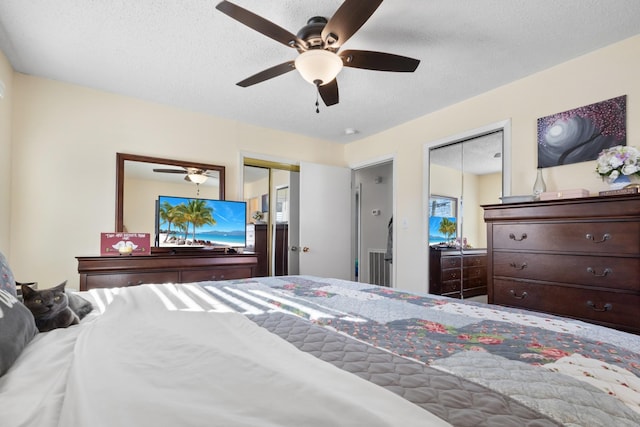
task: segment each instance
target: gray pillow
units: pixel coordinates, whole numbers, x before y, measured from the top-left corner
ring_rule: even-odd
[[[37,332],[34,318],[31,312],[11,294],[3,289],[0,289],[0,376],[4,375],[12,365],[29,342],[30,342]]]
[[[14,277],[9,266],[7,261],[1,251],[0,254],[0,291],[2,288],[14,296],[16,296],[16,287]]]

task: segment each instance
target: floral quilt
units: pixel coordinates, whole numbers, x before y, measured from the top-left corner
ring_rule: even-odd
[[[212,285],[217,289],[220,285],[232,293],[250,289],[260,302],[253,301],[252,308],[235,307],[246,312],[255,309],[285,311],[392,353],[460,376],[515,398],[550,416],[565,425],[611,426],[611,414],[603,414],[600,407],[604,401],[615,407],[616,425],[640,425],[640,337],[630,334],[579,321],[546,314],[431,295],[404,292],[382,287],[340,280],[301,276],[286,276],[241,280]],[[584,402],[572,402],[583,398]]]

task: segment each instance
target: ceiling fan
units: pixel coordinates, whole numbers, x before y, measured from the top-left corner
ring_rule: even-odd
[[[370,17],[381,4],[383,0],[345,0],[330,19],[318,16],[310,18],[305,26],[295,35],[275,24],[245,9],[227,1],[220,2],[216,8],[232,18],[257,31],[289,47],[296,49],[299,53],[297,58],[272,67],[262,71],[237,83],[238,86],[247,87],[278,76],[297,69],[304,79],[316,86],[319,94],[327,107],[339,103],[338,86],[336,78],[343,66],[348,67],[380,71],[403,72],[414,72],[421,61],[412,58],[381,52],[362,50],[346,50],[338,53],[340,48]]]
[[[203,184],[208,178],[212,177],[217,177],[217,175],[212,175],[207,171],[202,169],[194,168],[168,169],[154,168],[153,171],[155,172],[162,173],[183,174],[185,175],[184,179],[187,181],[192,182],[196,184]]]

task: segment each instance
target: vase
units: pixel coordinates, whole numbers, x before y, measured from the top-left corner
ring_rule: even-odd
[[[533,192],[534,200],[540,200],[540,195],[544,192],[546,191],[546,186],[542,173],[542,169],[538,168],[537,173],[536,180],[533,187]]]
[[[623,188],[631,183],[629,176],[625,175],[619,175],[615,180],[609,183],[610,189],[613,190],[618,190]]]

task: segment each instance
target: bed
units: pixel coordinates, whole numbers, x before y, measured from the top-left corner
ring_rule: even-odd
[[[368,426],[640,426],[640,340],[638,336],[560,317],[334,279],[303,276],[286,276],[226,281],[148,285],[109,289],[94,289],[84,294],[94,302],[94,311],[77,326],[34,335],[0,380],[0,426],[84,427],[119,426]]]

